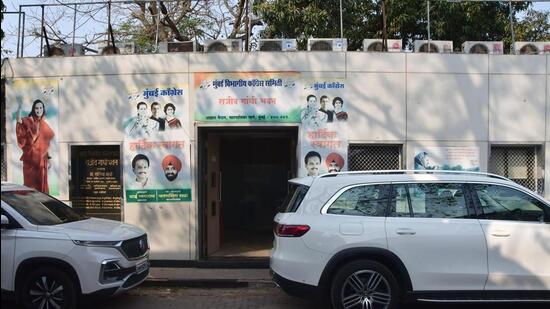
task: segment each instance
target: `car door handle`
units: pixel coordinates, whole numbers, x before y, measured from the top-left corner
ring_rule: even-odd
[[[417,232],[411,229],[397,229],[396,232],[397,234],[402,235],[415,235],[416,233]]]
[[[495,231],[490,233],[492,234],[490,235],[497,237],[509,237],[511,234],[509,232],[503,231]]]

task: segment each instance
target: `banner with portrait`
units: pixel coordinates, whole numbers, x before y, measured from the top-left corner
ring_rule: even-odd
[[[6,102],[10,102],[6,107],[7,122],[11,133],[8,137],[12,149],[10,166],[12,182],[22,184],[48,194],[59,197],[59,146],[58,142],[59,134],[59,88],[57,79],[31,79],[27,80],[15,80],[6,95]]]
[[[125,200],[129,203],[187,202],[192,200],[191,189],[190,152],[190,140],[186,137],[176,140],[169,138],[159,137],[153,141],[143,140],[125,140],[124,145],[124,172]]]
[[[191,202],[190,138],[187,130],[189,121],[186,85],[152,85],[131,89],[128,98],[129,103],[128,108],[129,113],[123,124],[125,133],[124,146],[124,166],[123,171],[126,203]]]
[[[414,157],[413,162],[415,170],[445,170],[468,171],[478,172],[480,169],[480,151],[478,146],[451,146],[449,147],[414,147]]]
[[[203,122],[277,122],[281,123],[300,122],[300,106],[298,101],[299,91],[297,84],[299,73],[295,72],[272,72],[268,73],[247,72],[243,73],[195,73],[195,82],[194,86],[196,98],[195,120]]]
[[[329,124],[322,128],[315,130],[301,130],[300,143],[300,148],[299,177],[310,176],[315,176],[327,173],[347,171],[348,167],[347,160],[347,153],[348,145],[346,127],[332,124]]]
[[[322,80],[316,79],[314,80],[301,80],[301,109],[300,118],[301,122],[300,133],[300,163],[299,176],[315,176],[327,173],[343,171],[347,171],[348,167],[347,158],[348,143],[347,124],[348,116],[345,106],[345,79],[328,79]]]
[[[187,132],[189,122],[187,95],[186,85],[179,84],[175,85],[153,85],[141,87],[137,87],[130,89],[128,97],[128,113],[123,122],[123,126],[125,133],[125,138],[130,140],[141,139],[152,140],[158,137],[169,135],[178,135],[182,132]]]

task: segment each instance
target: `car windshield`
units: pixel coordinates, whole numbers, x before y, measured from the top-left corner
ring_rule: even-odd
[[[29,190],[22,190],[18,191],[12,191],[2,192],[1,199],[8,204],[26,219],[33,224],[38,225],[54,225],[88,219],[88,217],[80,214],[73,209],[62,202],[53,198],[46,194],[37,191]]]

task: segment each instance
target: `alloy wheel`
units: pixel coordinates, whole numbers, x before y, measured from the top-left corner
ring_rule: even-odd
[[[42,275],[35,280],[32,284],[28,292],[28,296],[30,299],[32,304],[35,308],[42,309],[54,309],[63,308],[64,302],[64,286],[58,282],[44,275]]]
[[[384,276],[378,272],[371,270],[359,270],[348,276],[344,282],[341,289],[341,303],[343,308],[348,309],[356,308],[367,309],[387,308],[391,301],[391,290],[390,285]]]

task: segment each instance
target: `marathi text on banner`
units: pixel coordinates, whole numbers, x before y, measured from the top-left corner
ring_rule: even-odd
[[[296,80],[300,73],[292,72],[275,72],[273,73],[195,73],[195,80],[196,105],[195,117],[196,121],[211,122],[300,122],[300,111],[299,102],[295,101],[299,91]]]
[[[315,176],[326,173],[346,171],[348,167],[347,160],[348,139],[347,130],[348,115],[344,108],[344,99],[345,80],[304,80],[300,102],[303,102],[300,117],[301,121],[300,136],[300,163],[299,176]]]
[[[414,151],[414,170],[446,170],[469,171],[480,171],[480,159],[479,148],[475,146],[454,146],[450,147],[416,147]]]
[[[178,85],[170,86],[150,86],[133,90],[129,96],[129,110],[132,110],[135,116],[130,116],[124,123],[125,132],[124,151],[124,181],[126,202],[133,203],[182,202],[191,202],[190,139],[186,130],[188,122],[188,106],[184,95],[186,91],[184,86]]]

